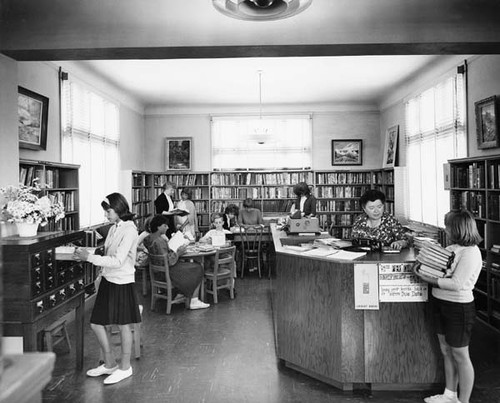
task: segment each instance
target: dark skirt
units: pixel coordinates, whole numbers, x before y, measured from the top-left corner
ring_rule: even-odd
[[[142,322],[138,306],[135,288],[135,283],[123,284],[117,284],[110,282],[101,276],[101,280],[90,320],[91,323],[101,325],[122,325]]]
[[[188,297],[192,296],[197,286],[202,282],[204,273],[203,267],[199,263],[193,262],[179,262],[174,265],[169,267],[170,276],[173,286],[177,288],[184,296]]]

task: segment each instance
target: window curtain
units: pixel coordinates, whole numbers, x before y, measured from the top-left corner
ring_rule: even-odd
[[[282,116],[261,118],[257,117],[212,117],[211,135],[212,147],[212,170],[257,169],[303,169],[312,167],[312,133],[310,116]]]
[[[95,92],[89,87],[77,80],[62,80],[62,161],[80,165],[79,175],[80,223],[82,228],[101,223],[106,221],[100,203],[107,194],[117,191],[119,183],[120,160],[119,155],[119,109],[117,104]]]
[[[443,80],[436,85],[409,99],[405,104],[405,116],[406,120],[405,137],[407,148],[407,158],[409,193],[409,219],[442,227],[444,226],[444,214],[450,209],[449,191],[444,189],[444,180],[443,165],[450,159],[454,158],[465,157],[467,152],[466,139],[465,104],[465,73],[458,73]]]

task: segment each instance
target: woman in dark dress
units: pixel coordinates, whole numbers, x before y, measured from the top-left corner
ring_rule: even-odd
[[[186,251],[186,246],[182,246],[175,252],[169,248],[168,242],[165,236],[167,229],[167,217],[162,215],[156,215],[151,221],[150,225],[151,233],[144,239],[143,244],[147,248],[151,259],[151,255],[168,255],[168,261],[170,277],[173,285],[185,296],[190,298],[189,304],[189,308],[193,310],[198,309],[208,308],[210,305],[199,300],[197,296],[204,277],[204,272],[203,268],[199,263],[179,261],[179,257],[183,255]]]
[[[176,188],[175,183],[171,182],[167,182],[162,185],[163,192],[154,200],[155,210],[156,214],[161,214],[167,216],[167,229],[166,236],[170,239],[172,235],[176,232],[175,216],[169,214],[175,207],[173,199]]]

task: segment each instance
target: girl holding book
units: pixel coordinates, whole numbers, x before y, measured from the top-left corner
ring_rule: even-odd
[[[133,340],[131,324],[142,322],[134,286],[135,282],[135,270],[134,266],[138,239],[137,229],[132,219],[134,215],[130,211],[129,206],[124,196],[119,193],[111,193],[101,203],[107,218],[113,224],[105,240],[105,256],[90,254],[86,248],[77,248],[74,253],[73,259],[80,261],[87,261],[97,266],[102,266],[102,276],[90,320],[91,327],[97,338],[104,357],[104,364],[87,371],[87,376],[94,377],[108,375],[104,380],[104,384],[113,384],[121,381],[131,376],[133,372],[130,361]],[[121,343],[121,360],[118,366],[113,355],[110,342],[106,328],[109,325],[117,325],[120,331]]]
[[[170,278],[174,286],[178,289],[180,293],[171,303],[176,303],[184,301],[186,296],[189,299],[187,305],[191,310],[208,308],[210,305],[199,300],[198,296],[200,285],[202,285],[204,274],[203,268],[199,263],[191,262],[179,261],[179,258],[186,253],[186,246],[181,246],[175,251],[171,249],[165,235],[168,229],[167,221],[167,217],[163,215],[157,215],[152,218],[150,225],[151,234],[146,237],[143,242],[147,249],[150,255],[150,262],[155,258],[151,255],[167,255]]]
[[[471,213],[465,210],[448,212],[445,217],[445,231],[452,244],[445,249],[455,253],[455,257],[451,267],[451,276],[444,278],[434,278],[419,271],[417,266],[416,273],[420,278],[432,285],[433,306],[436,329],[444,362],[446,387],[443,393],[423,399],[427,403],[469,403],[474,381],[474,370],[469,354],[469,343],[476,314],[473,293],[473,289],[478,278],[482,267],[482,256],[477,245],[483,240],[478,232],[476,223]]]

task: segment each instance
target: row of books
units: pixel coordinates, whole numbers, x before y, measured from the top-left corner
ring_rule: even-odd
[[[332,225],[345,226],[351,226],[356,219],[358,215],[357,213],[349,214],[325,214],[323,213],[318,215],[320,225],[325,224],[328,226],[334,224]]]
[[[75,224],[75,217],[71,216],[67,216],[56,222],[52,219],[49,219],[48,223],[47,224],[43,229],[45,231],[67,231],[74,230],[78,229]]]
[[[492,194],[488,195],[488,216],[491,220],[500,221],[500,194]]]
[[[485,203],[484,194],[480,192],[470,191],[451,191],[450,195],[451,207],[453,209],[457,209],[466,208],[473,214],[477,217],[481,218],[485,218],[486,214],[486,208]],[[500,195],[496,195],[497,200]]]
[[[263,173],[248,172],[244,173],[211,173],[211,184],[216,186],[241,185],[288,185],[300,182],[313,183],[314,178],[312,172],[291,172],[269,173]]]
[[[132,186],[147,186],[147,187],[151,186],[150,180],[151,176],[147,174],[132,173]]]
[[[76,211],[75,196],[75,191],[54,191],[47,194],[48,198],[53,202],[61,202],[63,205],[66,212],[72,211]]]
[[[332,236],[341,239],[350,239],[351,237],[351,232],[352,232],[350,227],[335,227],[331,229],[330,234]],[[320,225],[324,227],[325,227],[326,224],[328,227],[328,223],[321,223],[320,221]]]
[[[209,204],[208,201],[201,201],[193,200],[193,202],[195,206],[196,211],[199,213],[207,213],[209,212],[208,207]]]
[[[28,186],[32,186],[35,179],[38,179],[38,183],[40,187],[45,188],[53,189],[54,188],[59,188],[59,170],[55,169],[44,169],[43,167],[31,166],[25,166],[21,165],[19,173],[19,180],[21,184]]]
[[[150,203],[139,203],[135,205],[134,206],[135,214],[140,217],[146,217],[150,215],[151,215],[151,207]]]
[[[132,198],[133,202],[135,202],[150,201],[151,199],[150,195],[151,193],[150,189],[146,188],[134,188],[136,189],[132,189]]]
[[[320,212],[346,211],[350,211],[361,212],[361,208],[360,205],[359,200],[317,200],[317,211]]]
[[[197,199],[208,199],[209,197],[209,191],[208,187],[191,187],[193,188],[189,188],[192,194],[191,198],[193,201]],[[182,187],[178,189],[176,189],[175,196],[178,200],[181,200]]]
[[[393,184],[394,182],[394,176],[393,171],[384,171],[382,172],[374,172],[372,175],[372,183],[375,184]]]
[[[370,184],[371,176],[370,172],[333,172],[329,173],[316,173],[316,185],[333,184]]]
[[[359,197],[368,190],[371,188],[365,185],[360,186],[342,186],[328,187],[324,186],[315,188],[315,193],[316,197],[321,198],[346,198]]]
[[[492,163],[489,167],[489,188],[492,189],[500,189],[500,164],[498,163]]]
[[[169,182],[175,183],[177,187],[196,186],[208,186],[208,174],[155,174],[153,177],[153,182],[155,187],[161,187],[164,183]]]
[[[262,198],[261,188],[259,187],[248,188],[228,187],[220,187],[216,188],[212,188],[212,199],[243,199],[247,198],[260,199]]]
[[[485,188],[485,165],[482,163],[474,162],[466,166],[452,166],[451,169],[452,187],[470,188]]]

